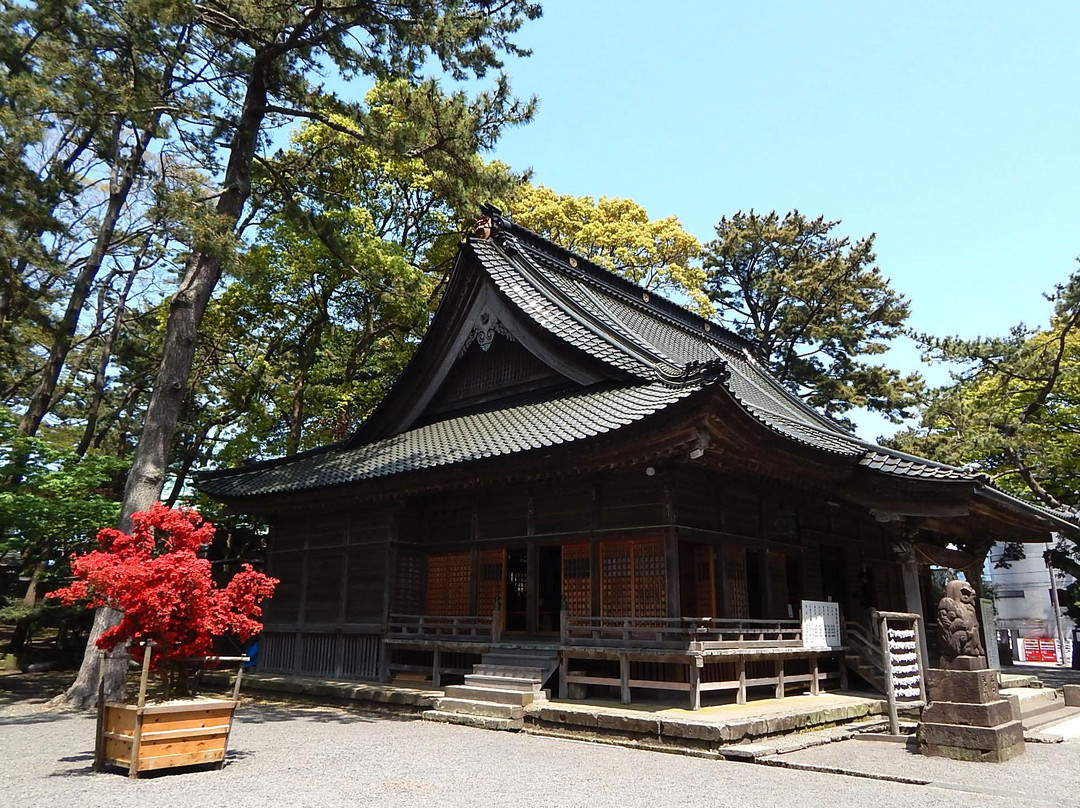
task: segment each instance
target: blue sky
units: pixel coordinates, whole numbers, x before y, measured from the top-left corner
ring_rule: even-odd
[[[517,93],[541,98],[537,121],[505,135],[494,155],[519,169],[532,166],[536,180],[564,194],[633,197],[656,218],[674,214],[704,242],[721,216],[740,210],[798,210],[843,221],[839,230],[853,238],[875,233],[879,267],[912,305],[910,324],[917,331],[968,336],[1003,333],[1016,322],[1044,323],[1050,309],[1040,294],[1068,276],[1080,251],[1080,160],[1076,146],[1080,117],[1077,95],[1080,7],[1072,4],[799,2],[639,2],[635,0],[547,0],[543,19],[527,25],[519,38],[535,55],[506,65]],[[914,347],[900,345],[887,356],[890,364],[944,381],[942,370],[922,367]],[[876,418],[860,418],[860,432],[867,438],[891,430]]]

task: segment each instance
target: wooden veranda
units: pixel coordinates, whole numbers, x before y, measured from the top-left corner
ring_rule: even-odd
[[[558,655],[557,696],[564,700],[588,687],[616,689],[622,704],[631,704],[633,690],[686,692],[691,710],[700,708],[702,694],[734,690],[737,704],[746,704],[751,688],[768,688],[768,697],[783,699],[792,686],[816,695],[833,682],[844,690],[848,684],[842,659],[847,647],[820,648],[804,647],[800,620],[768,620],[701,618],[651,618],[572,616],[565,609],[560,612],[560,635],[551,639],[505,639],[499,628],[503,622],[497,609],[491,617],[431,615],[391,615],[387,633],[383,678],[388,680],[397,673],[430,674],[432,686],[441,687],[446,676],[464,676],[471,670],[460,662],[470,655],[483,655],[495,649],[546,648]],[[394,661],[395,651],[429,652],[431,665]]]

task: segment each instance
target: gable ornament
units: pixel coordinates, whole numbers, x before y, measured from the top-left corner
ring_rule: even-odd
[[[497,334],[502,336],[511,341],[515,341],[513,336],[497,317],[485,310],[480,313],[475,321],[469,336],[462,348],[462,355],[474,341],[480,346],[483,351],[487,352],[494,341]]]

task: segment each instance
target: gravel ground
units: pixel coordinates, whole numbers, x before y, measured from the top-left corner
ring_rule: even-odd
[[[1080,805],[1080,741],[1073,740],[1058,744],[1026,744],[1024,755],[999,764],[986,764],[954,761],[942,758],[921,756],[911,748],[899,744],[861,740],[850,740],[780,755],[777,760],[797,764],[828,767],[877,775],[887,775],[927,781],[950,788],[1016,795],[1032,800],[1039,799],[1066,806]]]
[[[849,805],[871,808],[901,805],[998,808],[1047,805],[1045,793],[1058,794],[1057,804],[1075,805],[1080,783],[1080,743],[1028,748],[1030,754],[1001,768],[960,763],[961,772],[971,765],[970,777],[941,776],[958,787],[928,787],[667,754],[363,714],[337,708],[254,703],[240,709],[225,769],[150,777],[133,782],[118,774],[95,775],[91,772],[93,715],[47,712],[30,703],[0,710],[0,806],[26,805],[133,808],[205,805],[251,806],[335,806],[504,805],[735,806],[742,808],[794,803],[801,807]],[[787,759],[830,754],[847,765],[866,763],[870,770],[893,767],[900,748],[866,742],[848,742],[783,757]],[[1061,789],[1043,793],[1037,784],[1052,776],[1061,781]],[[901,765],[905,776],[916,777],[924,758]],[[987,779],[998,772],[1009,772],[1007,782]],[[993,795],[977,789],[1005,784]]]

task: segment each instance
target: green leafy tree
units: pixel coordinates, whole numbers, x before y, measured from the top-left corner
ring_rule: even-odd
[[[1080,506],[1080,303],[1080,277],[1076,274],[1046,297],[1054,304],[1053,313],[1046,327],[1038,329],[1017,325],[1006,336],[975,339],[920,337],[927,360],[949,363],[953,369],[952,382],[930,392],[921,410],[919,424],[895,435],[888,443],[896,448],[981,472],[999,488],[1069,516]],[[1080,555],[1074,538],[1062,535],[1048,555],[1052,566],[1076,576],[1080,569]],[[1061,599],[1072,617],[1080,616],[1080,586],[1071,585]],[[1007,567],[1011,561],[1024,557],[1024,545],[1007,541],[997,566]]]
[[[202,129],[210,137],[196,138],[186,154],[203,150],[206,160],[217,155],[213,151],[219,143],[223,170],[215,175],[202,208],[209,214],[192,225],[187,244],[190,250],[169,305],[158,370],[125,489],[119,528],[126,530],[132,513],[150,508],[159,497],[166,475],[174,438],[188,392],[203,316],[224,269],[233,261],[252,193],[253,166],[263,155],[267,126],[301,118],[312,119],[349,135],[358,127],[341,127],[335,113],[362,120],[363,111],[337,100],[309,82],[309,77],[322,74],[329,66],[347,76],[401,77],[416,82],[429,61],[435,60],[454,78],[485,75],[489,69],[500,67],[502,53],[524,54],[511,40],[525,20],[540,16],[539,6],[523,0],[417,0],[332,6],[319,2],[305,6],[241,2],[196,4],[192,38],[201,44],[201,63],[218,95],[190,130]],[[81,706],[93,700],[99,664],[90,643],[78,678],[67,694],[67,702]],[[413,156],[460,153],[460,143],[444,138],[442,127],[433,127],[428,138],[414,149]],[[103,608],[96,616],[92,642],[117,621],[118,615]],[[122,672],[118,668],[107,676],[110,698],[122,688]],[[495,95],[507,98],[504,82],[500,82]]]
[[[1018,325],[1006,337],[973,339],[921,337],[927,360],[949,363],[954,368],[951,383],[931,392],[921,412],[920,424],[894,436],[893,445],[956,465],[974,464],[1000,487],[1054,509],[1071,509],[1080,505],[1080,290],[1080,278],[1076,274],[1049,296],[1055,311],[1047,328],[1035,329]]]
[[[872,235],[854,242],[833,232],[839,222],[810,219],[795,210],[781,217],[777,213],[759,214],[752,211],[722,218],[716,226],[716,238],[705,247],[705,287],[723,322],[740,334],[758,342],[762,360],[784,385],[815,407],[838,419],[857,406],[881,413],[896,423],[910,415],[922,388],[921,378],[866,361],[885,352],[890,340],[902,333],[909,310],[907,301],[893,290],[875,263]]]
[[[701,254],[701,245],[695,237],[685,232],[676,216],[650,220],[646,209],[631,199],[602,197],[598,200],[587,196],[560,195],[544,186],[525,185],[518,190],[511,202],[510,209],[514,220],[559,245],[580,254],[646,288],[686,297],[702,316],[710,316],[714,311],[702,287],[705,277],[697,260]]]
[[[56,450],[44,441],[19,435],[14,417],[5,409],[0,409],[0,476],[7,478],[16,456],[23,465],[19,484],[0,484],[0,557],[18,560],[19,570],[32,581],[20,601],[26,611],[17,622],[12,645],[16,651],[25,640],[27,631],[44,591],[49,585],[66,580],[70,574],[69,557],[72,552],[82,552],[91,547],[100,526],[114,521],[119,515],[120,480],[126,468],[124,461],[105,455],[79,456],[73,453]]]

